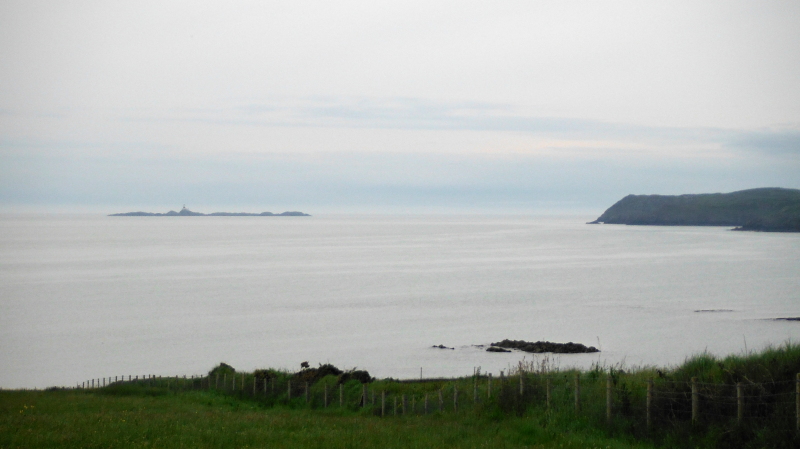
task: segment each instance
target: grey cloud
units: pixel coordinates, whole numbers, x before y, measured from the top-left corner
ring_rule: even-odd
[[[368,128],[423,130],[461,130],[529,133],[557,139],[616,140],[620,141],[633,140],[664,143],[705,145],[714,144],[736,151],[742,150],[779,155],[796,154],[800,148],[800,132],[792,130],[758,131],[700,127],[659,127],[563,117],[541,117],[524,114],[509,105],[474,102],[438,102],[409,98],[389,98],[385,99],[316,97],[303,99],[283,99],[270,102],[252,103],[234,108],[230,111],[209,110],[187,113],[178,111],[166,120],[183,120],[230,125]]]
[[[734,149],[779,156],[800,156],[800,131],[790,130],[779,130],[777,131],[768,131],[744,132],[736,134],[728,141],[727,146]]]

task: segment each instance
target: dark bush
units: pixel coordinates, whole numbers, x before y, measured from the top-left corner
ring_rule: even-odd
[[[314,383],[329,375],[338,376],[344,372],[331,364],[322,364],[317,368],[306,368],[294,374],[293,378],[300,382],[305,382]]]
[[[254,377],[260,381],[269,380],[279,377],[279,373],[277,371],[270,369],[258,369],[253,372]]]
[[[231,366],[225,363],[221,363],[212,369],[209,373],[209,377],[219,374],[221,376],[225,374],[231,374],[237,371]]]
[[[374,380],[366,370],[354,370],[345,372],[340,375],[338,381],[339,385],[345,383],[351,380],[357,380],[362,383],[369,383]]]

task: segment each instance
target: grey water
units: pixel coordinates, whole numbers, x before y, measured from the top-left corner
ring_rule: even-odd
[[[722,356],[794,341],[800,336],[800,322],[770,320],[774,318],[800,316],[800,234],[731,232],[727,228],[585,225],[591,216],[433,216],[193,217],[111,217],[88,215],[4,215],[0,217],[0,388],[71,386],[87,379],[120,375],[201,375],[222,361],[244,371],[267,367],[295,370],[305,361],[368,370],[373,376],[403,378],[471,375],[475,366],[493,374],[535,357],[522,353],[488,353],[480,346],[504,339],[571,341],[599,347],[601,353],[549,356],[554,367],[673,365],[704,351]],[[456,349],[432,349],[440,344]]]

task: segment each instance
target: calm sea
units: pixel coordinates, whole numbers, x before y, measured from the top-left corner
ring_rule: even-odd
[[[799,339],[800,322],[774,321],[769,318],[800,316],[800,234],[731,232],[717,227],[639,227],[583,224],[595,217],[454,216],[136,217],[7,215],[0,217],[0,388],[69,386],[90,378],[120,375],[202,374],[222,361],[244,370],[267,367],[298,369],[302,361],[365,369],[377,377],[407,378],[472,374],[474,367],[496,374],[530,355],[486,353],[480,346],[507,338],[582,343],[600,348],[600,354],[555,356],[550,361],[560,367],[600,365],[672,365],[704,350],[721,356]],[[432,349],[440,344],[456,349]]]

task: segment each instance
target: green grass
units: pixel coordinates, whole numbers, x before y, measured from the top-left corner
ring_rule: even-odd
[[[618,367],[594,367],[587,371],[546,371],[532,363],[524,369],[524,394],[519,393],[519,373],[493,380],[490,399],[487,376],[425,381],[378,380],[368,384],[367,407],[361,406],[362,383],[331,375],[309,382],[307,402],[304,376],[269,369],[244,374],[227,370],[218,386],[215,375],[200,380],[166,379],[116,383],[92,390],[0,391],[0,448],[73,447],[91,448],[130,447],[312,447],[328,448],[351,447],[438,447],[645,448],[800,448],[800,434],[795,429],[795,376],[800,370],[800,345],[789,343],[759,352],[722,358],[703,353],[672,369],[643,368],[626,372]],[[701,416],[695,424],[691,420],[691,378],[698,380]],[[745,421],[737,423],[736,383],[741,383],[745,396]],[[646,427],[646,390],[651,379],[654,387],[651,428]],[[606,397],[609,378],[612,386],[612,420],[606,421]],[[580,378],[580,411],[575,411],[575,378]],[[386,394],[385,417],[381,417],[381,394]],[[344,394],[343,406],[339,406],[339,380]],[[550,387],[550,406],[546,404],[548,382]],[[232,389],[232,375],[236,375],[236,390]],[[427,414],[423,408],[426,394],[428,398]],[[291,399],[287,391],[289,380],[292,384]],[[477,384],[478,402],[472,399]],[[457,412],[453,399],[458,390]],[[323,399],[327,387],[328,408]],[[444,401],[440,413],[439,393]],[[258,390],[253,395],[253,380]],[[407,405],[403,414],[403,396]]]
[[[71,390],[67,391],[0,391],[0,448],[42,448],[65,447],[96,448],[137,447],[168,448],[361,448],[365,447],[396,448],[510,448],[525,447],[556,448],[648,448],[649,444],[608,437],[592,428],[578,425],[565,429],[555,429],[531,417],[497,417],[468,414],[438,414],[384,418],[345,409],[310,410],[281,407],[265,408],[258,403],[214,392],[196,391],[151,395],[123,395]]]

